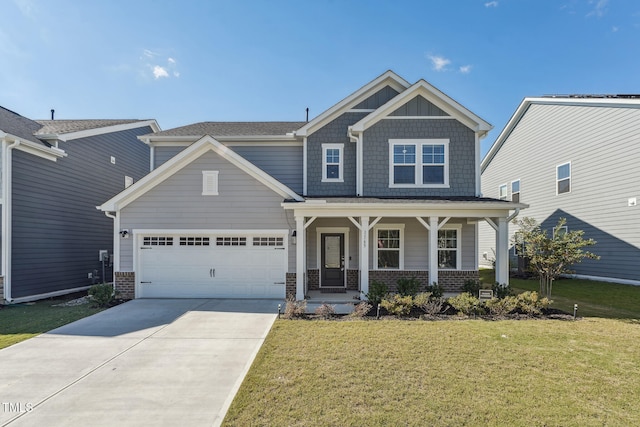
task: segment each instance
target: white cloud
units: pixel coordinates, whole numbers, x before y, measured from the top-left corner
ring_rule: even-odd
[[[170,77],[166,69],[156,64],[153,68],[153,74],[156,80],[157,79]]]
[[[143,51],[143,56],[148,58],[152,58],[158,55],[151,50],[145,49]]]
[[[491,7],[497,7],[498,5],[498,1],[494,1],[496,0],[492,1],[491,1],[484,3],[484,6],[488,8]]]
[[[609,0],[592,0],[588,3],[592,5],[596,4],[595,5],[594,8],[585,16],[589,17],[592,16],[601,17],[608,11],[607,7]]]
[[[176,63],[175,59],[174,59],[170,57],[169,57],[167,61],[172,64],[175,64]]]
[[[460,73],[467,74],[471,72],[472,66],[470,65],[463,65],[465,66],[460,66],[459,69]]]
[[[447,66],[452,62],[448,59],[442,56],[436,55],[430,55],[427,57],[431,60],[433,69],[437,71],[445,71]]]

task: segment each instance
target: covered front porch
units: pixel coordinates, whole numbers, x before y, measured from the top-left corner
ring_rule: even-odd
[[[385,283],[390,291],[395,291],[398,278],[415,278],[424,286],[437,283],[447,292],[460,291],[466,280],[478,280],[478,253],[477,249],[478,221],[486,220],[496,228],[496,280],[502,284],[508,284],[508,222],[523,205],[491,199],[469,198],[464,200],[434,199],[327,198],[323,199],[308,199],[303,202],[283,202],[283,208],[293,211],[296,224],[295,235],[296,271],[287,275],[287,295],[299,300],[334,293],[347,294],[354,298],[366,299],[371,282]]]

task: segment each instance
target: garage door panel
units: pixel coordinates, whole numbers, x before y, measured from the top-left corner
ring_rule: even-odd
[[[251,246],[251,236],[247,236],[245,246],[226,246],[184,246],[178,245],[156,246],[149,248],[139,248],[138,297],[161,298],[285,298],[286,250],[269,246]],[[178,242],[181,236],[173,236],[173,241]],[[208,236],[212,243],[216,241],[215,236]]]

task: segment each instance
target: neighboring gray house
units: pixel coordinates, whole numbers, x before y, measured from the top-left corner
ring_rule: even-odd
[[[640,261],[640,175],[640,100],[638,96],[586,96],[525,98],[482,162],[482,192],[486,196],[527,203],[530,207],[524,215],[535,218],[550,233],[560,217],[566,217],[568,230],[585,230],[585,237],[598,241],[591,251],[601,256],[601,260],[587,260],[573,267],[578,277],[640,285],[639,267]],[[481,225],[480,263],[488,265],[495,249],[491,228]],[[512,223],[511,234],[516,229]],[[510,255],[515,258],[513,248]]]
[[[259,297],[284,298],[286,294],[300,299],[324,292],[349,292],[348,297],[367,294],[371,280],[384,281],[393,289],[399,277],[417,277],[423,284],[437,282],[449,290],[460,289],[465,280],[478,278],[477,222],[488,217],[496,226],[502,257],[507,267],[507,222],[513,210],[526,205],[480,197],[480,142],[492,126],[422,79],[413,85],[389,70],[307,123],[293,122],[249,123],[204,122],[139,137],[151,146],[155,171],[99,207],[113,217],[118,234],[115,249],[116,288],[127,297]],[[498,273],[503,282],[509,281],[506,267]]]
[[[135,137],[160,130],[154,120],[55,120],[33,121],[0,106],[1,230],[1,272],[0,301],[18,302],[38,299],[85,289],[102,276],[102,264],[99,260],[100,250],[113,251],[113,221],[95,209],[96,205],[124,189],[126,185],[141,178],[150,171],[149,148]],[[109,273],[109,259],[106,259],[105,273]]]

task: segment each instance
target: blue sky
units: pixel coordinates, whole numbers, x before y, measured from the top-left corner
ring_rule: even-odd
[[[119,0],[0,0],[0,105],[33,119],[47,119],[53,107],[59,119],[100,118],[156,118],[163,130],[200,121],[304,121],[306,107],[315,116],[390,68],[412,83],[422,77],[495,126],[482,145],[485,153],[524,97],[548,94],[602,93],[640,93],[640,2],[632,0],[431,0],[414,1],[340,0],[289,1]]]

